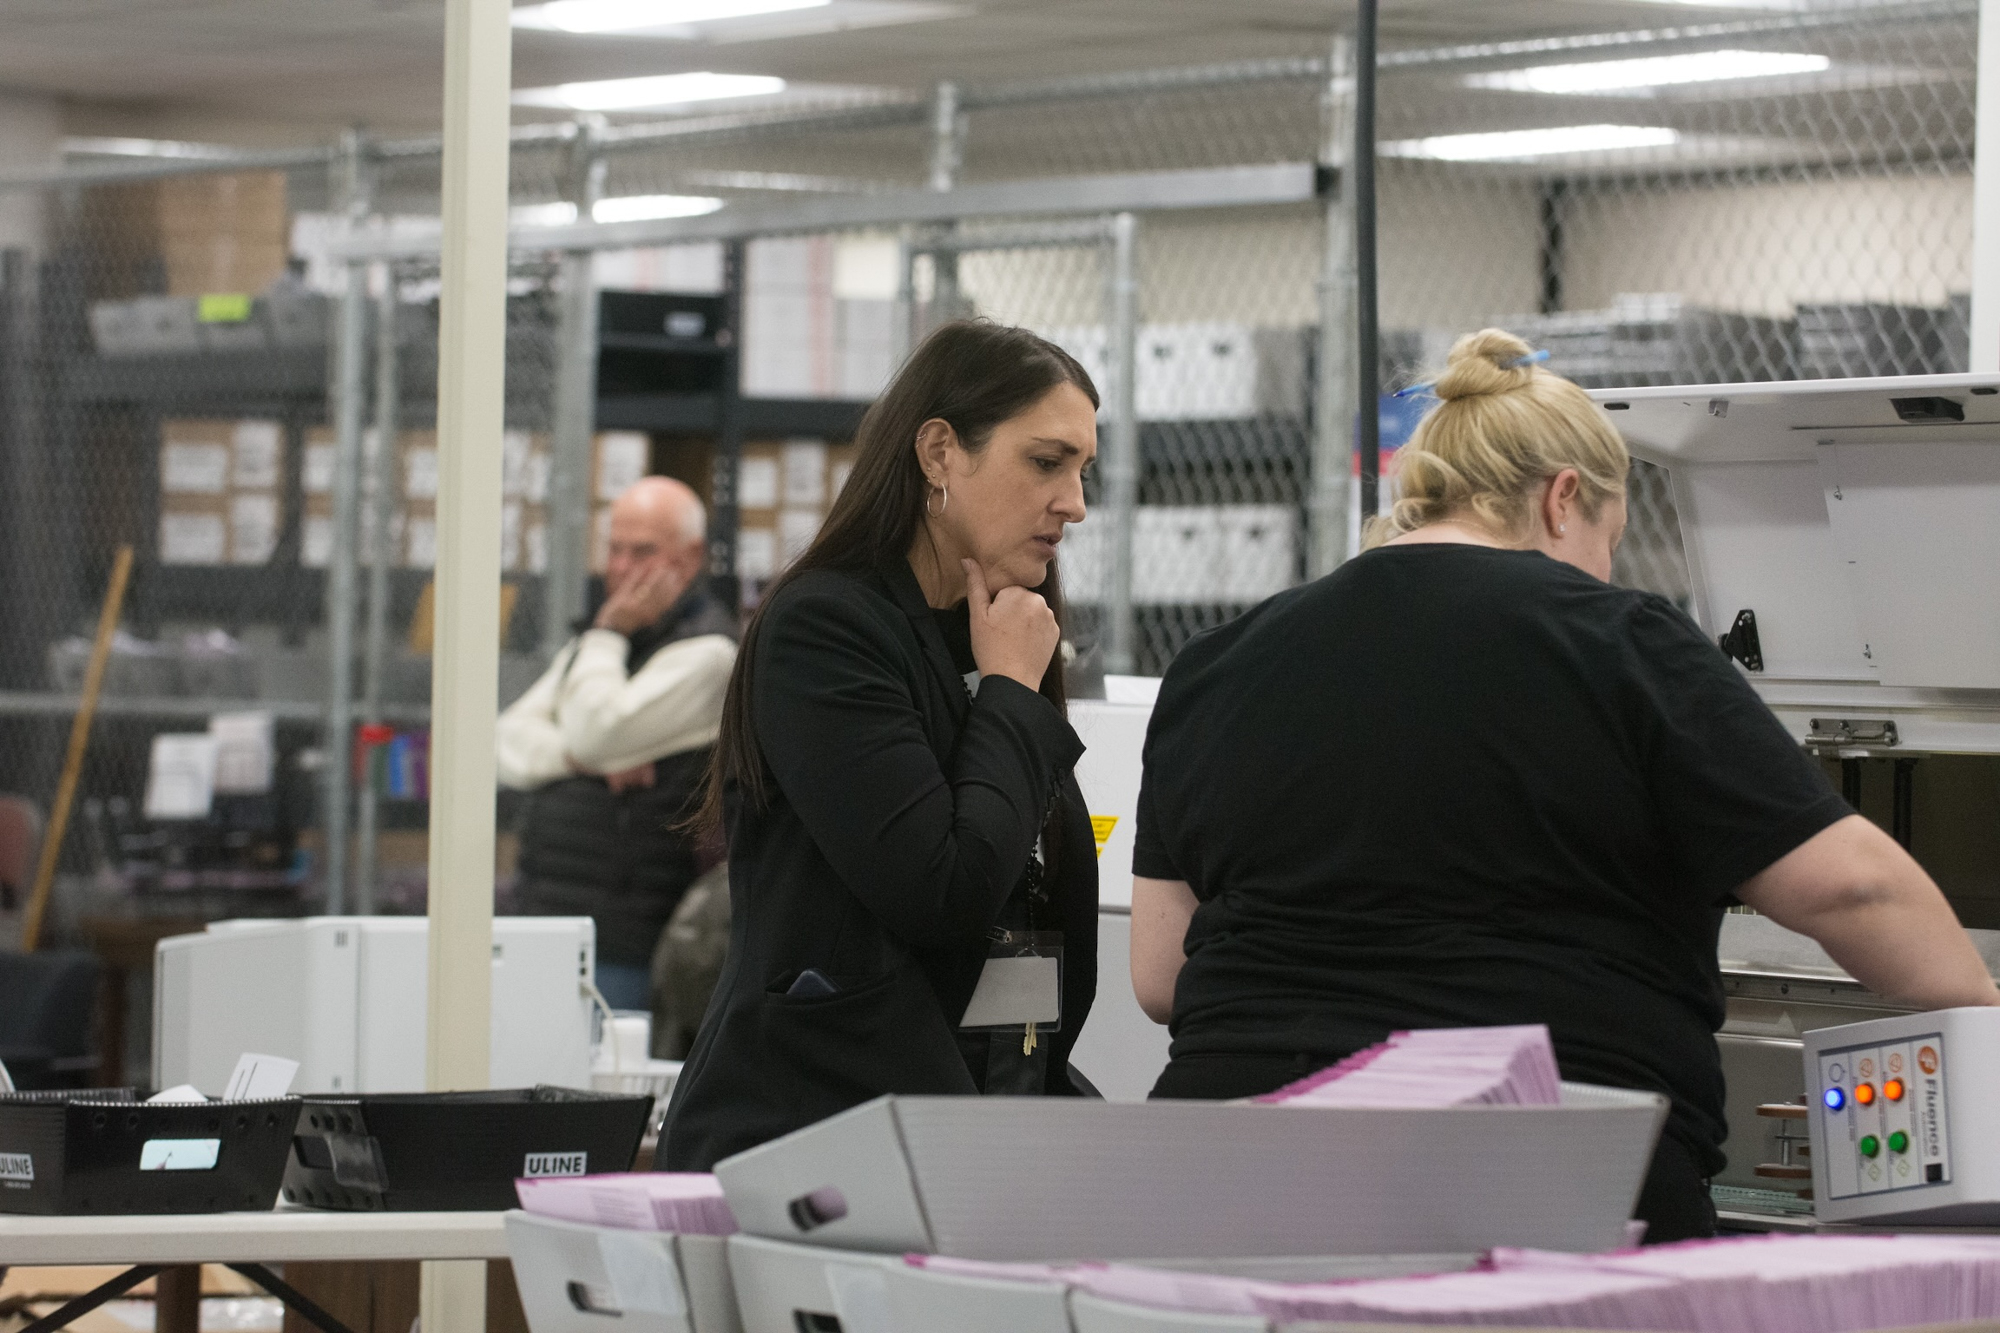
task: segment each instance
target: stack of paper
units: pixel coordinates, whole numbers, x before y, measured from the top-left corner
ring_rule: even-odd
[[[739,1229],[716,1178],[710,1174],[636,1172],[632,1173],[516,1180],[516,1190],[523,1209],[531,1214],[620,1229],[728,1236]]]
[[[1475,1327],[1526,1327],[1690,1333],[1848,1333],[2000,1319],[2000,1237],[1955,1235],[1741,1238],[1591,1255],[1496,1249],[1477,1271],[1388,1279],[1311,1283],[1282,1283],[1109,1264],[996,1264],[911,1255],[908,1261],[930,1269],[991,1278],[1061,1283],[1108,1299],[1194,1313],[1255,1315],[1280,1323],[1307,1321]]]
[[[1560,1103],[1560,1076],[1546,1026],[1524,1026],[1421,1030],[1393,1033],[1391,1037],[1307,1078],[1256,1099],[1262,1103],[1338,1107],[1436,1107],[1479,1104],[1554,1105]]]
[[[2000,1237],[1952,1235],[1761,1237],[1662,1246],[1651,1250],[1589,1256],[1497,1249],[1489,1261],[1495,1270],[1534,1276],[1578,1267],[1668,1278],[1685,1292],[1698,1322],[1689,1327],[1726,1333],[1790,1332],[1832,1333],[1987,1319],[2000,1315]]]

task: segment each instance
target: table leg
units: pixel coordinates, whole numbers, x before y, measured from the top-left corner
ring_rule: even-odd
[[[325,1333],[354,1333],[349,1327],[297,1290],[278,1277],[266,1265],[253,1263],[231,1263],[226,1266],[257,1284]]]
[[[178,1265],[162,1269],[155,1282],[155,1333],[199,1333],[200,1323],[202,1269],[200,1265]]]
[[[122,1295],[163,1270],[161,1265],[142,1265],[133,1267],[89,1292],[68,1302],[57,1310],[27,1325],[20,1333],[49,1333],[65,1327],[75,1319]]]

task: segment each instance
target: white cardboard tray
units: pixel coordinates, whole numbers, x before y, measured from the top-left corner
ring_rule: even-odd
[[[1464,1252],[1505,1244],[1588,1252],[1620,1245],[1667,1106],[1657,1094],[1565,1084],[1563,1106],[1361,1110],[1187,1102],[1124,1104],[1056,1098],[884,1097],[719,1163],[716,1171],[739,1223],[748,1234],[853,1250],[932,1253],[991,1260],[1149,1259]]]

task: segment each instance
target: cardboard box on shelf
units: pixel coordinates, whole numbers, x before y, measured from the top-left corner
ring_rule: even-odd
[[[437,527],[434,501],[412,499],[406,503],[404,536],[405,566],[411,568],[435,568],[437,554]]]
[[[594,575],[602,575],[607,571],[610,541],[610,509],[608,504],[600,504],[593,508],[590,529],[590,572]]]
[[[307,495],[329,495],[332,493],[338,445],[336,432],[329,426],[314,426],[305,432],[301,477],[301,489]]]
[[[852,442],[840,442],[828,446],[827,453],[828,492],[827,501],[829,509],[845,486],[858,459],[859,447]]]
[[[217,420],[171,420],[163,422],[159,461],[159,488],[162,496],[197,495],[220,496],[228,491],[232,468],[232,422]]]
[[[187,176],[87,188],[78,230],[109,252],[132,257],[156,257],[162,260],[170,296],[197,296],[207,293],[261,293],[287,269],[290,225],[286,173],[276,171]]]
[[[785,507],[823,509],[828,500],[827,485],[828,454],[825,440],[813,438],[793,438],[784,442],[782,453],[782,502]]]
[[[786,509],[779,511],[777,518],[778,559],[781,568],[791,563],[808,548],[819,530],[824,515],[817,509]]]
[[[248,491],[276,491],[284,482],[285,442],[282,422],[264,419],[245,419],[232,422],[231,437],[232,458],[231,483],[232,489]]]
[[[266,565],[275,553],[280,527],[281,510],[278,495],[268,492],[240,492],[231,496],[229,514],[230,537],[229,562],[240,565]]]
[[[778,534],[772,527],[741,527],[737,535],[736,572],[739,578],[747,582],[761,582],[773,578],[778,570]]]
[[[545,509],[539,505],[524,506],[522,525],[522,569],[526,572],[536,574],[546,573],[548,565],[548,528]]]
[[[643,432],[611,431],[598,433],[593,440],[593,483],[591,492],[595,500],[608,503],[650,471],[651,439]]]
[[[325,568],[330,564],[334,532],[331,495],[326,493],[306,495],[301,519],[299,560],[301,565],[311,568]]]
[[[774,441],[746,441],[742,447],[737,474],[737,503],[740,511],[751,514],[774,514],[780,505],[782,465],[782,444]]]
[[[435,431],[411,431],[402,433],[400,443],[403,464],[402,481],[402,496],[408,502],[434,502],[438,492],[438,461]]]
[[[159,559],[162,564],[181,565],[219,565],[227,561],[229,550],[229,511],[227,498],[221,495],[176,494],[163,496],[159,518]]]

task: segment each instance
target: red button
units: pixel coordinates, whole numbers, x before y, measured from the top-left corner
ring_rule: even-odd
[[[1854,1099],[1857,1104],[1863,1106],[1871,1105],[1875,1099],[1876,1095],[1874,1086],[1869,1083],[1860,1083],[1854,1090]]]
[[[1901,1100],[1905,1092],[1905,1086],[1902,1080],[1894,1077],[1885,1081],[1883,1088],[1884,1095],[1892,1102]]]

